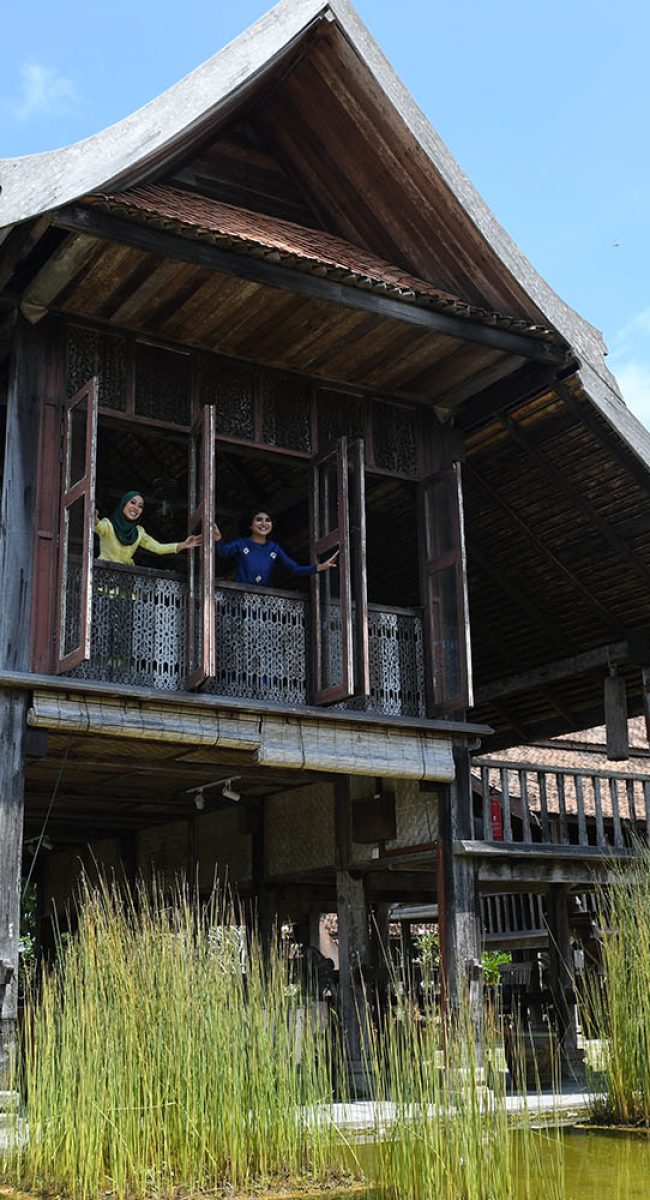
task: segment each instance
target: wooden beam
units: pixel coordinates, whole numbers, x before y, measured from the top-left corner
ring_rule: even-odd
[[[543,395],[555,387],[557,368],[550,365],[529,362],[509,379],[489,386],[466,401],[457,415],[457,423],[465,433],[485,425],[499,413],[526,401]]]
[[[597,439],[647,493],[650,493],[650,472],[645,464],[638,459],[632,449],[628,447],[619,434],[603,417],[598,417],[590,401],[586,399],[582,403],[565,382],[558,382],[554,389],[556,393],[573,413],[578,421],[585,425]]]
[[[567,477],[566,473],[556,466],[518,425],[512,418],[504,414],[499,419],[512,438],[537,464],[541,472],[552,480],[573,502],[590,524],[594,526],[617,556],[625,561],[630,569],[641,579],[646,587],[650,586],[650,569],[640,562],[638,556],[627,543],[597,511],[580,489]]]
[[[49,307],[69,281],[80,271],[94,254],[101,243],[98,239],[82,234],[72,234],[65,239],[61,246],[52,254],[23,291],[21,303],[25,302],[45,308]]]
[[[622,663],[628,659],[627,642],[621,641],[575,655],[534,668],[528,671],[507,676],[485,684],[478,688],[475,695],[475,706],[491,704],[495,700],[535,689],[542,685],[602,668],[608,668],[611,663]]]
[[[517,608],[539,627],[544,634],[547,641],[561,649],[568,644],[558,633],[557,628],[546,615],[522,590],[520,584],[505,576],[502,569],[497,565],[480,550],[474,540],[467,538],[468,564],[477,563],[482,571],[490,578],[492,582],[510,601]]]
[[[624,628],[620,623],[600,602],[589,588],[580,581],[573,571],[557,557],[547,544],[540,539],[530,527],[511,506],[494,486],[490,483],[467,461],[464,467],[464,474],[469,473],[471,477],[505,513],[513,524],[551,565],[557,568],[580,594],[583,599],[612,631],[620,637],[625,633]]]
[[[21,260],[29,254],[50,226],[52,216],[48,214],[38,218],[32,222],[27,222],[13,229],[3,244],[0,253],[0,292],[12,277]]]
[[[184,237],[107,214],[92,207],[69,205],[55,212],[54,221],[57,227],[132,246],[143,251],[190,263],[228,275],[386,317],[412,324],[464,341],[492,347],[538,361],[564,364],[567,360],[567,350],[543,340],[482,324],[472,320],[446,314],[278,265],[263,260],[225,250],[204,241]]]
[[[18,974],[20,927],[20,909],[24,790],[24,741],[27,695],[0,689],[0,819],[0,1092],[8,1087],[15,1047],[18,995]]]
[[[438,877],[438,901],[441,941],[442,967],[445,1001],[454,1007],[465,997],[469,1002],[478,1034],[481,1022],[482,985],[480,977],[481,925],[477,870],[473,861],[459,856],[454,850],[458,840],[473,838],[473,798],[468,754],[463,746],[454,745],[455,779],[447,788],[439,806]]]

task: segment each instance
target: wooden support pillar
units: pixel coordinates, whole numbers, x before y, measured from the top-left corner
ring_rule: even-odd
[[[372,933],[373,963],[378,992],[382,998],[386,997],[390,987],[391,971],[389,915],[391,906],[386,901],[375,905]]]
[[[472,795],[468,751],[463,743],[454,746],[455,780],[444,790],[439,807],[438,879],[438,896],[443,997],[446,1004],[454,1011],[462,1002],[469,1002],[478,1040],[481,1036],[482,984],[480,967],[481,949],[481,928],[477,870],[473,860],[454,854],[454,842],[473,839]]]
[[[0,1092],[7,1086],[15,1046],[18,991],[18,976],[21,898],[21,871],[24,799],[24,739],[26,708],[26,694],[0,689],[0,838]]]
[[[265,847],[265,812],[264,799],[259,799],[248,803],[245,812],[246,827],[252,835],[252,879],[254,895],[252,921],[263,952],[268,955],[274,939],[278,933],[278,923],[277,900],[275,889],[269,886],[266,880]]]
[[[613,761],[621,761],[629,758],[626,688],[624,677],[612,673],[604,679],[604,709],[606,729],[606,736],[607,758]]]
[[[367,906],[363,876],[350,870],[351,822],[351,809],[349,779],[343,778],[335,784],[336,883],[339,945],[339,983],[341,1016],[347,1051],[351,1086],[355,1095],[360,1098],[368,1095],[369,1089],[363,1048],[367,1033],[368,1014],[367,977],[371,962],[371,954]]]
[[[44,354],[39,333],[19,321],[12,354],[7,409],[6,442],[0,523],[0,664],[2,668],[25,671],[30,669],[30,631],[35,523],[35,492],[37,472],[37,453]],[[6,1081],[15,1048],[17,1010],[22,850],[25,774],[25,740],[27,693],[0,689],[0,1091]]]
[[[569,916],[569,889],[567,885],[552,885],[547,898],[547,919],[550,937],[549,958],[549,987],[555,1008],[563,1074],[572,1079],[580,1079],[583,1073],[583,1063],[577,1040],[577,1024],[574,991],[572,943]]]

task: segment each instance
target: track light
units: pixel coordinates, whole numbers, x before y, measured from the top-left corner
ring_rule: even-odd
[[[241,796],[240,793],[233,788],[233,778],[226,780],[222,790],[222,796],[226,799],[236,802],[240,800]]]
[[[233,787],[234,781],[241,779],[240,775],[239,776],[225,777],[198,785],[194,787],[187,789],[185,794],[193,797],[195,808],[199,811],[203,811],[206,805],[206,801],[205,790],[221,786],[221,794],[223,798],[235,802],[239,801],[241,797],[240,793]]]

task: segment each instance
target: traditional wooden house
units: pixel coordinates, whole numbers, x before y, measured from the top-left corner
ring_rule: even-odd
[[[266,17],[173,88],[121,123],[73,147],[0,164],[0,411],[6,427],[0,541],[0,1015],[3,1044],[10,1045],[15,1017],[21,860],[38,881],[41,911],[64,910],[82,859],[137,872],[188,870],[209,891],[216,869],[256,903],[264,924],[285,913],[315,929],[320,912],[339,909],[342,1004],[353,1036],[357,971],[372,960],[368,907],[381,919],[391,902],[439,897],[448,991],[476,978],[480,943],[478,892],[533,878],[546,887],[602,857],[601,847],[538,846],[524,821],[522,843],[488,842],[474,824],[469,758],[482,737],[498,748],[601,720],[605,676],[612,710],[642,707],[650,556],[650,437],[626,409],[606,366],[601,336],[556,296],[510,241],[413,102],[346,0],[283,0]],[[232,538],[244,507],[272,509],[280,542],[302,563],[321,561],[339,548],[339,568],[266,588],[231,581],[214,555],[215,522]],[[172,560],[142,557],[131,566],[93,559],[93,513],[109,514],[127,488],[144,496],[146,531],[165,544],[199,533],[201,546]]]

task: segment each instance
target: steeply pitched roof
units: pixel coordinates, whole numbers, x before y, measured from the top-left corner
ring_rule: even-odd
[[[411,258],[417,276],[444,290],[458,291],[471,302],[465,288],[451,289],[440,273],[440,246],[448,264],[457,262],[465,280],[492,294],[488,306],[525,316],[530,322],[552,325],[571,346],[581,362],[581,381],[594,405],[646,466],[650,466],[650,435],[627,410],[604,360],[605,349],[601,335],[557,296],[508,236],[412,99],[347,0],[282,0],[224,49],[156,99],[119,123],[77,144],[45,154],[0,161],[0,228],[31,218],[92,192],[129,188],[159,175],[182,155],[234,117],[246,103],[274,82],[277,92],[287,87],[291,114],[300,114],[300,92],[312,84],[328,91],[330,67],[338,61],[337,87],[350,89],[350,103],[363,105],[347,115],[350,138],[328,128],[337,150],[330,165],[333,179],[345,179],[345,156],[354,153],[348,144],[353,134],[360,136],[360,117],[366,104],[365,138],[368,178],[378,180],[390,170],[390,185],[402,189],[402,204],[390,204],[391,242],[404,248],[403,260],[408,258],[409,233],[419,221],[420,231]],[[318,178],[318,146],[307,147],[300,129],[305,172]],[[316,46],[322,73],[297,76],[311,45]],[[380,115],[385,129],[390,129],[390,155],[385,137],[373,166],[373,144],[381,141],[375,121]],[[283,98],[278,96],[275,115],[276,129],[282,126]],[[352,213],[336,198],[344,225]],[[427,239],[423,234],[430,210],[432,223]],[[358,204],[358,189],[347,197],[351,205]],[[422,212],[422,196],[428,193],[431,204]],[[431,248],[431,267],[426,268],[427,246]],[[292,72],[298,80],[291,94]]]

